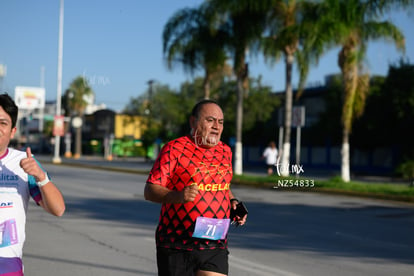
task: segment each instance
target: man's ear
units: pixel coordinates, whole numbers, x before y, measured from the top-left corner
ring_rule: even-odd
[[[17,127],[13,127],[15,128],[12,128],[10,136],[11,139],[15,137],[14,136],[17,130]]]

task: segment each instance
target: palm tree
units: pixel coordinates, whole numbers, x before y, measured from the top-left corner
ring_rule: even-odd
[[[386,20],[380,21],[381,16],[394,7],[412,5],[413,0],[389,0],[385,1],[375,0],[324,0],[319,11],[319,16],[320,20],[317,27],[320,31],[317,37],[312,40],[312,44],[315,51],[323,52],[330,48],[339,46],[340,50],[338,56],[338,64],[341,70],[343,86],[343,105],[341,121],[342,125],[341,174],[342,179],[345,183],[350,181],[350,152],[349,137],[351,132],[353,120],[362,114],[367,93],[369,86],[369,74],[364,71],[363,63],[367,48],[368,41],[376,39],[385,39],[386,41],[393,42],[399,50],[404,50],[404,37],[400,30],[391,22]]]
[[[204,69],[204,79],[203,86],[205,99],[210,99],[210,83],[214,74],[218,72],[222,72],[225,68],[226,55],[224,50],[223,43],[225,34],[218,28],[213,28],[211,24],[213,20],[214,12],[213,14],[207,5],[202,5],[198,8],[186,8],[178,11],[169,19],[164,28],[163,35],[163,51],[166,57],[168,68],[172,70],[174,65],[181,64],[187,72],[193,73],[199,69]]]
[[[305,52],[306,49],[301,49],[300,42],[306,40],[310,33],[315,31],[311,27],[316,19],[312,16],[318,4],[310,2],[291,0],[284,1],[276,0],[270,2],[268,17],[266,36],[262,39],[262,48],[266,60],[276,61],[283,55],[285,63],[285,92],[284,115],[284,137],[278,138],[283,140],[283,149],[281,149],[282,156],[281,161],[281,173],[284,177],[289,175],[290,144],[291,136],[292,114],[293,97],[292,78],[294,61],[296,61],[300,74],[300,79],[297,99],[300,96],[307,76],[310,61],[312,60],[310,51]]]
[[[207,2],[212,11],[216,11],[219,17],[219,24],[224,29],[227,34],[225,44],[227,50],[231,53],[233,61],[233,69],[237,78],[237,95],[236,118],[236,134],[235,157],[235,168],[234,173],[239,176],[243,171],[242,144],[243,106],[243,99],[247,96],[248,80],[248,65],[246,62],[246,55],[249,50],[254,52],[254,46],[258,41],[264,29],[265,23],[265,18],[266,10],[262,8],[266,6],[261,1],[253,0],[211,0]]]
[[[80,76],[72,81],[69,87],[66,91],[64,96],[67,107],[70,111],[70,115],[82,119],[86,108],[94,94],[93,90],[92,90],[87,81],[84,77]],[[77,126],[76,131],[76,136],[75,151],[74,158],[80,158],[82,151],[82,128]]]

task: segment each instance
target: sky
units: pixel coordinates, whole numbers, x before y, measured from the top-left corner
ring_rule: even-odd
[[[76,77],[81,76],[88,80],[96,96],[95,104],[104,104],[110,109],[119,112],[127,105],[131,98],[137,97],[148,91],[148,81],[152,80],[177,90],[184,81],[190,81],[195,77],[202,76],[202,72],[191,75],[187,74],[178,66],[173,72],[167,69],[162,51],[162,34],[164,26],[175,12],[183,8],[199,6],[202,0],[73,0],[65,0],[64,5],[64,17],[62,75],[62,94]],[[47,101],[54,101],[57,97],[58,40],[59,30],[59,16],[60,0],[0,0],[0,64],[7,67],[6,75],[0,78],[0,91],[13,95],[16,86],[45,87]],[[402,56],[414,64],[414,13],[395,12],[389,17],[402,31],[406,38],[406,50],[405,55],[397,51],[393,44],[381,42],[373,42],[369,44],[366,62],[367,69],[373,74],[386,76],[390,63],[396,63]],[[266,63],[259,57],[248,57],[250,77],[262,76],[262,84],[272,87],[274,91],[282,91],[285,86],[284,64],[280,62],[272,66]],[[326,75],[338,73],[337,58],[338,49],[332,49],[310,71],[307,82],[307,86],[323,84]],[[293,83],[297,86],[298,72],[294,71]]]

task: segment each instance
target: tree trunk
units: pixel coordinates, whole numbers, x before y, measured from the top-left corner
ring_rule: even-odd
[[[344,182],[349,182],[350,180],[350,151],[349,138],[349,134],[345,127],[343,133],[343,139],[341,153],[341,177]]]
[[[292,74],[293,62],[294,58],[293,55],[286,55],[286,79],[285,102],[285,113],[284,120],[285,118],[284,126],[285,130],[284,131],[284,135],[282,155],[282,163],[280,167],[280,172],[282,176],[289,176],[289,171],[290,149],[291,127],[292,117],[291,119],[292,113],[292,100],[293,96],[292,85]]]
[[[237,94],[236,127],[236,134],[235,157],[235,169],[234,171],[235,175],[241,175],[243,172],[243,167],[242,144],[242,133],[243,111],[243,100],[244,94],[243,83],[243,79],[242,77],[238,77],[237,82]]]
[[[204,93],[204,99],[209,99],[210,97],[210,77],[208,73],[206,73],[206,75],[204,79],[203,85]]]
[[[81,154],[82,144],[82,127],[78,127],[77,129],[76,127],[76,136],[75,153],[74,158],[76,159],[80,158],[82,153]]]
[[[338,62],[340,66],[342,73],[343,80],[344,94],[342,116],[342,123],[343,131],[341,155],[341,177],[344,182],[350,182],[350,151],[349,136],[351,132],[354,113],[355,98],[357,87],[357,83],[359,74],[358,69],[358,64],[353,61],[352,57],[355,56],[356,49],[353,47],[344,47],[341,51],[339,55]]]

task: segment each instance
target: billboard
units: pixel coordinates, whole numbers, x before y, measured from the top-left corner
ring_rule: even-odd
[[[40,87],[29,87],[17,86],[15,89],[15,101],[17,106],[21,109],[33,109],[37,108],[40,109],[45,107],[45,89]]]

